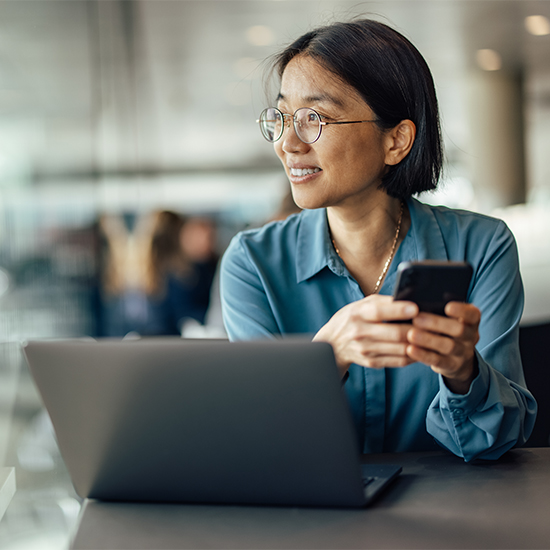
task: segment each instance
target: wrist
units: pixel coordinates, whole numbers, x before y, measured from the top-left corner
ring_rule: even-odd
[[[471,384],[479,373],[479,369],[478,364],[477,357],[475,353],[471,360],[468,362],[457,376],[451,377],[443,375],[444,382],[448,389],[453,393],[461,395],[465,395],[469,392]]]
[[[315,334],[312,340],[314,342],[319,341],[328,343],[332,346],[336,364],[340,377],[345,381],[348,376],[348,372],[351,362],[346,362],[341,359],[341,354],[337,352],[337,348],[333,342],[329,339],[327,334],[323,334],[323,328],[316,334]]]

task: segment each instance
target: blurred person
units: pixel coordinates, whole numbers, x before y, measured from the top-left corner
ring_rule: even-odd
[[[179,235],[179,243],[184,256],[189,264],[189,268],[184,277],[169,277],[168,282],[169,293],[175,315],[178,319],[178,330],[181,332],[183,322],[187,319],[194,320],[200,324],[204,324],[206,315],[210,301],[211,290],[219,260],[219,255],[216,249],[217,230],[215,222],[211,219],[204,217],[190,217],[184,222]]]
[[[145,270],[144,288],[148,301],[148,317],[147,326],[140,333],[147,334],[180,335],[183,323],[191,319],[202,325],[204,321],[210,298],[210,291],[219,258],[215,250],[216,230],[213,220],[201,217],[185,217],[170,211],[161,211],[153,214],[150,221],[151,225],[150,236],[146,238],[143,246],[144,254],[142,259]]]
[[[140,278],[140,263],[136,256],[136,251],[132,234],[124,217],[119,215],[110,214],[101,216],[98,223],[100,239],[99,256],[100,281],[99,288],[99,305],[97,309],[99,319],[97,331],[99,336],[123,336],[144,323],[147,315],[147,303],[139,284]]]
[[[136,231],[137,244],[141,250],[140,257],[142,264],[143,279],[141,283],[147,295],[152,296],[160,296],[166,294],[166,277],[170,275],[182,276],[190,269],[190,261],[182,251],[180,240],[180,236],[186,220],[179,214],[171,211],[157,211],[148,215],[145,220]]]
[[[186,319],[193,319],[203,324],[209,301],[210,289],[218,261],[215,249],[215,227],[213,222],[205,218],[188,218],[174,212],[164,210],[150,213],[139,219],[133,232],[123,231],[123,225],[111,218],[103,225],[109,236],[110,245],[109,260],[106,267],[105,287],[108,307],[107,336],[124,336],[131,332],[141,335],[180,335],[181,325]]]
[[[301,36],[275,58],[274,68],[281,82],[275,106],[260,113],[260,128],[284,166],[296,204],[305,210],[296,216],[236,235],[222,258],[220,284],[225,327],[231,340],[274,338],[287,334],[307,334],[331,344],[350,406],[361,452],[368,453],[434,450],[442,446],[468,461],[478,458],[495,459],[514,446],[522,445],[532,432],[537,405],[525,384],[519,352],[518,331],[523,305],[523,292],[514,237],[502,221],[475,213],[422,204],[413,195],[436,188],[444,160],[436,94],[431,72],[421,54],[406,38],[388,26],[367,18],[318,28]],[[424,259],[466,261],[475,269],[467,303],[449,302],[443,316],[420,312],[415,303],[391,300],[399,262]]]

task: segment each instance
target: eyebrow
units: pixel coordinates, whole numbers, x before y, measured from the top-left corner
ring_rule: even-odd
[[[323,103],[321,102],[331,103],[342,108],[344,105],[343,101],[328,94],[322,93],[313,96],[309,96],[304,98],[305,103]],[[276,99],[277,102],[286,99],[283,94],[279,93]]]

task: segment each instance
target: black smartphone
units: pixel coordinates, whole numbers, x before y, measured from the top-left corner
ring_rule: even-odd
[[[417,261],[403,262],[399,264],[397,278],[393,296],[394,300],[405,300],[415,302],[421,311],[423,311],[445,316],[444,309],[446,304],[451,301],[466,302],[468,290],[473,272],[472,266],[466,262],[438,261],[427,260],[425,261]]]

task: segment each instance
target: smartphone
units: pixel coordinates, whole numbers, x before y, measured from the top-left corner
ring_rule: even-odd
[[[466,262],[438,261],[427,260],[425,261],[417,261],[403,262],[399,264],[397,278],[393,296],[394,300],[405,300],[415,302],[421,311],[423,311],[445,316],[444,309],[446,304],[451,301],[466,302],[469,287],[473,272],[472,266]]]

